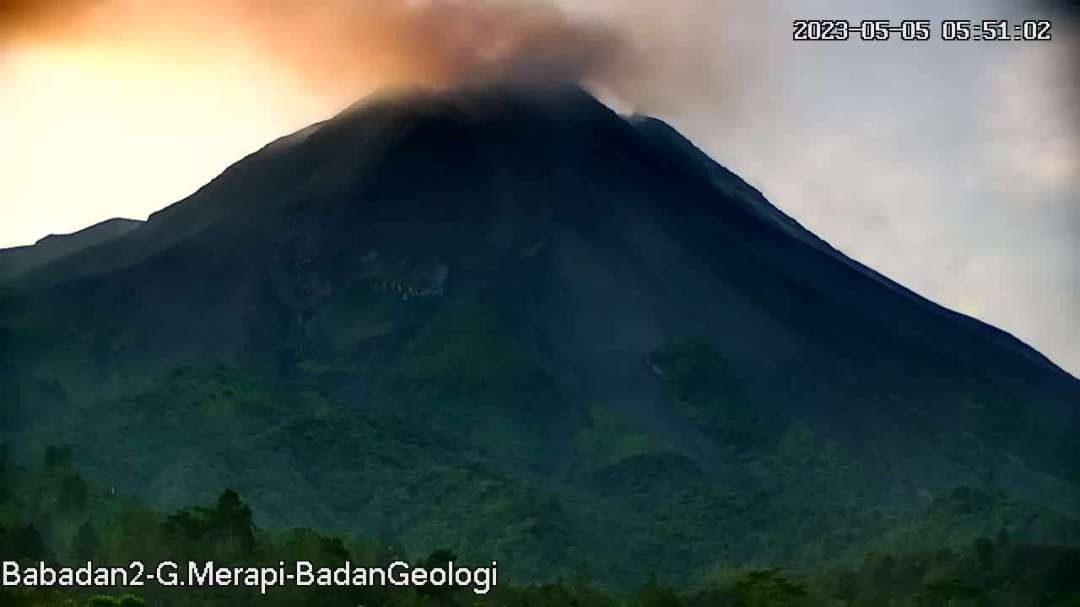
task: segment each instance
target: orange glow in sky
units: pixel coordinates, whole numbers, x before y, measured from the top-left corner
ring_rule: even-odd
[[[0,162],[4,176],[0,181],[0,247],[31,243],[48,233],[74,231],[113,216],[141,218],[189,194],[237,160],[275,138],[332,114],[334,102],[325,96],[308,94],[287,76],[238,52],[230,57],[219,57],[211,70],[195,56],[180,61],[101,46],[64,48],[28,47],[7,54],[0,65]]]
[[[180,3],[163,0],[80,0],[65,4],[46,0],[14,0],[0,7],[0,204],[0,247],[31,243],[49,233],[71,232],[114,216],[141,218],[191,193],[234,162],[268,142],[327,117],[379,87],[406,85],[441,86],[462,82],[522,76],[576,80],[605,59],[614,42],[603,31],[569,21],[558,11],[538,4],[407,0],[195,0]]]

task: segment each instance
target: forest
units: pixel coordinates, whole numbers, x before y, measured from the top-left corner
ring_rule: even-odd
[[[622,588],[602,583],[588,570],[544,580],[504,579],[488,594],[436,586],[400,587],[271,588],[264,597],[257,588],[166,588],[149,583],[139,588],[0,588],[0,604],[7,606],[58,606],[119,607],[209,605],[524,606],[687,607],[902,606],[1080,606],[1080,548],[1019,541],[1002,532],[995,537],[981,537],[961,549],[929,546],[900,553],[868,550],[861,559],[838,558],[821,562],[818,567],[801,569],[713,567],[697,581],[677,584],[654,575]],[[225,488],[214,502],[162,514],[142,503],[86,481],[74,468],[70,448],[48,446],[36,466],[17,465],[9,459],[10,446],[4,443],[0,482],[0,558],[5,561],[75,567],[87,561],[118,567],[133,561],[213,561],[221,567],[271,566],[280,562],[309,561],[323,567],[337,567],[347,562],[365,566],[384,566],[397,559],[432,568],[456,559],[453,545],[424,554],[407,554],[402,547],[384,538],[332,534],[308,528],[277,529],[259,527],[257,513],[233,490]]]

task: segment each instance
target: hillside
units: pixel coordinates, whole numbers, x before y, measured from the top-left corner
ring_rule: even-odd
[[[619,116],[580,89],[538,90],[489,87],[440,93],[413,92],[376,97],[246,157],[189,198],[163,210],[137,229],[7,279],[0,290],[0,385],[4,393],[5,435],[31,454],[48,445],[72,445],[77,468],[92,478],[167,509],[210,499],[226,486],[236,487],[270,523],[385,536],[419,554],[447,544],[470,558],[500,558],[522,579],[548,579],[602,561],[605,581],[626,582],[653,573],[685,582],[717,566],[805,566],[827,556],[858,555],[882,541],[906,541],[894,525],[959,491],[991,496],[989,505],[965,520],[928,516],[920,539],[929,545],[967,545],[976,536],[1008,532],[1037,542],[1068,536],[1080,512],[1080,383],[1015,337],[940,307],[843,256],[657,119]]]

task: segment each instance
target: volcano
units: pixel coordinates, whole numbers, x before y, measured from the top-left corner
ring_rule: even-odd
[[[268,525],[302,524],[380,534],[416,550],[445,546],[478,558],[499,557],[515,575],[537,579],[586,568],[613,580],[649,573],[686,574],[680,563],[802,563],[900,536],[914,537],[949,528],[949,541],[1000,532],[1057,538],[1080,514],[1080,383],[1019,339],[937,305],[834,250],[659,119],[617,114],[579,88],[489,87],[380,95],[269,145],[237,163],[193,195],[136,224],[68,243],[61,254],[19,250],[20,265],[0,277],[0,365],[5,437],[33,452],[51,444],[72,445],[77,467],[93,478],[168,508],[209,498],[226,485],[240,490]]]

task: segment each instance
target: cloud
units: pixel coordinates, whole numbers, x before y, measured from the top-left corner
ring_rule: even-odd
[[[444,0],[325,0],[316,4],[302,0],[190,0],[182,3],[163,0],[6,0],[0,7],[0,44],[40,43],[79,44],[122,43],[137,51],[152,53],[164,50],[174,54],[212,56],[216,50],[236,47],[238,38],[271,63],[291,71],[298,80],[319,91],[353,87],[356,95],[376,86],[410,85],[443,86],[486,81],[577,82],[603,73],[628,57],[621,39],[610,27],[571,19],[548,3]]]
[[[69,0],[65,2],[50,2],[46,0],[4,0],[0,5],[0,41],[21,40],[36,38],[45,33],[49,36],[72,33],[70,29],[92,13],[102,2],[98,0]]]

